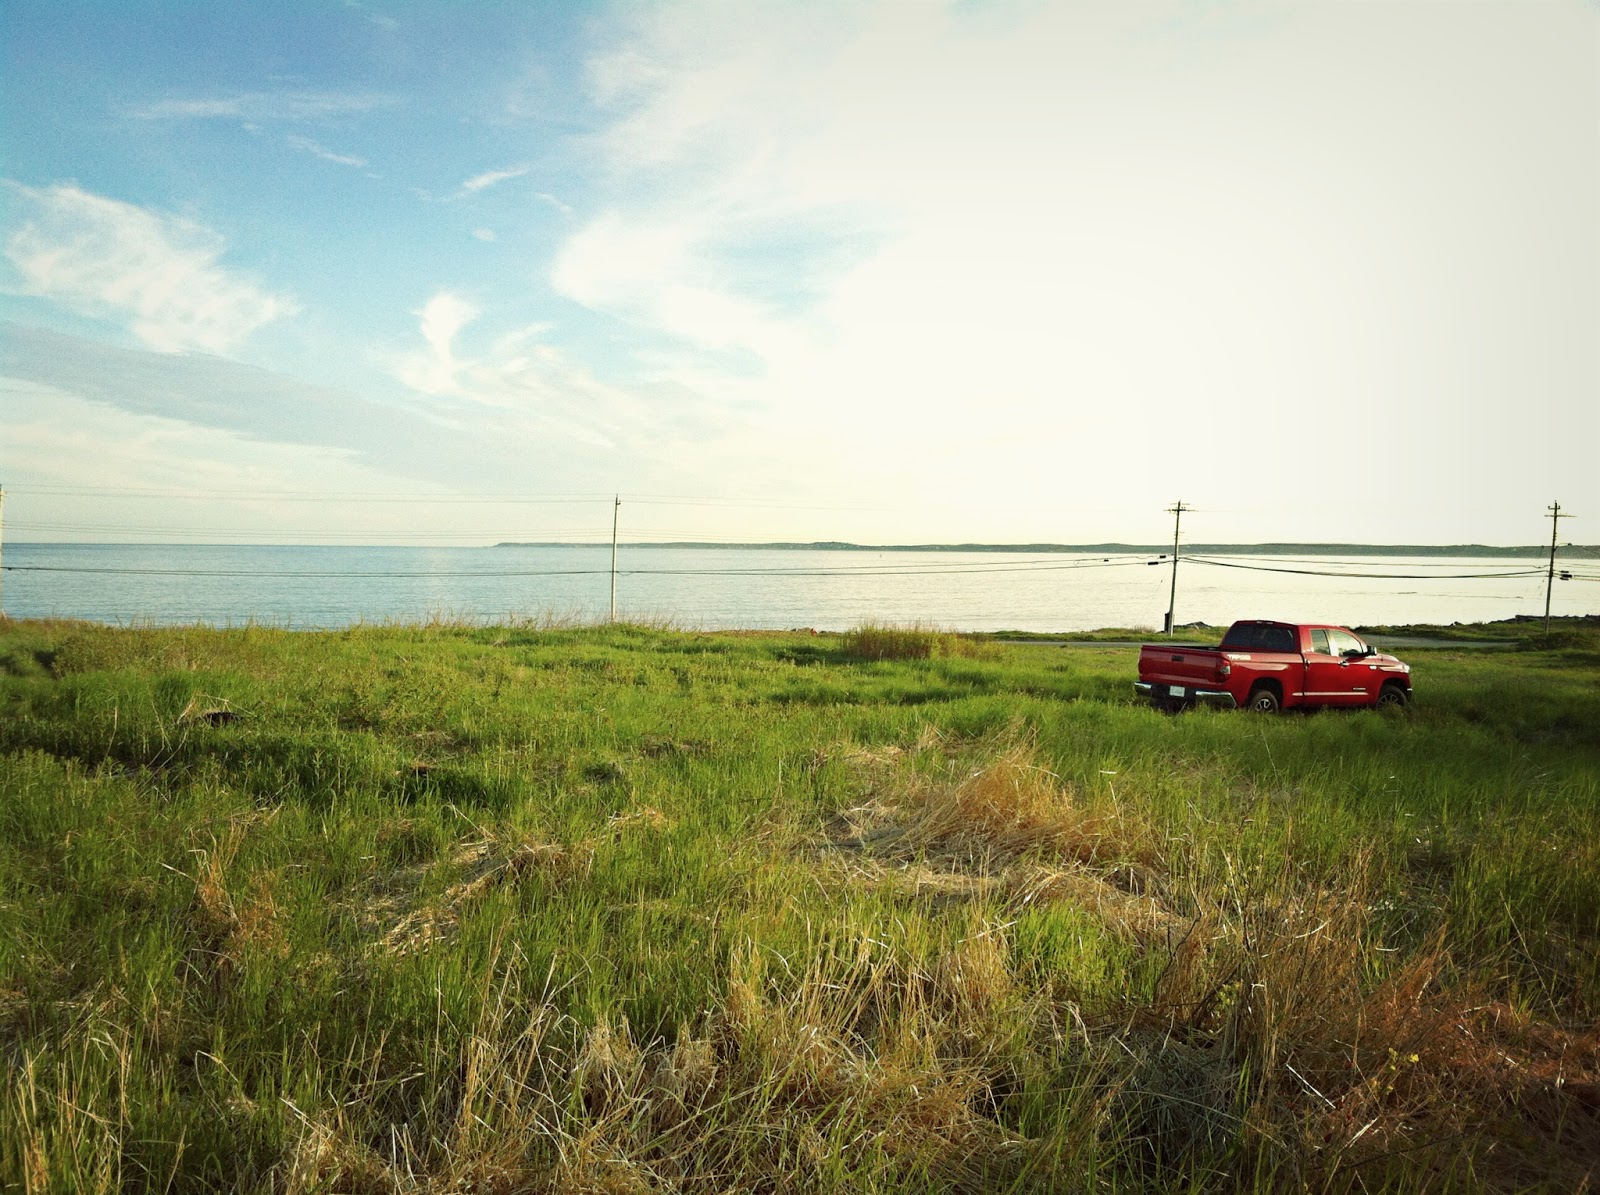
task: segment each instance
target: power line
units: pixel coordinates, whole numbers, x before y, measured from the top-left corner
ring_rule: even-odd
[[[395,503],[411,505],[449,503],[476,504],[579,504],[598,503],[600,498],[589,495],[536,495],[522,494],[476,495],[446,493],[421,495],[415,492],[408,493],[274,490],[269,489],[128,487],[124,488],[58,485],[12,486],[12,492],[54,497],[111,497],[168,500],[173,501],[231,499],[236,500],[269,499],[279,502]]]
[[[1407,567],[1419,569],[1443,569],[1460,568],[1462,560],[1475,560],[1495,561],[1513,559],[1516,557],[1487,555],[1472,557],[1458,557],[1436,560],[1426,560],[1405,556],[1400,553],[1365,554],[1357,556],[1341,556],[1335,553],[1317,557],[1279,555],[1273,552],[1246,554],[1206,553],[1200,556],[1192,555],[1185,559],[1215,561],[1252,561],[1266,557],[1278,564],[1327,565],[1344,568],[1359,568],[1372,559],[1389,560],[1405,560]]]
[[[11,524],[13,530],[82,534],[163,536],[187,539],[224,536],[240,539],[281,539],[295,536],[293,544],[279,546],[315,546],[314,539],[360,544],[382,539],[401,540],[400,546],[419,540],[495,540],[499,542],[530,541],[537,537],[546,541],[567,540],[591,540],[598,544],[605,531],[600,527],[534,531],[525,529],[475,530],[470,532],[414,529],[395,530],[387,529],[352,530],[342,529],[275,529],[131,526],[108,527],[100,524],[41,522],[28,520]],[[226,546],[221,544],[200,544],[195,546]]]
[[[564,569],[429,570],[213,569],[166,568],[78,565],[26,565],[6,564],[3,571],[119,575],[264,578],[283,577],[306,578],[351,578],[516,577],[610,575],[610,568]],[[985,575],[1128,566],[1144,563],[1141,559],[1035,564],[956,565],[925,567],[902,565],[843,566],[828,568],[646,568],[618,569],[618,576],[709,576],[846,577],[957,575]]]
[[[1288,568],[1238,563],[1202,556],[1187,557],[1192,562],[1217,567],[1266,572],[1359,579],[1397,579],[1420,580],[1473,579],[1497,579],[1541,575],[1542,569],[1529,569],[1451,574],[1421,573],[1356,572],[1337,570]]]
[[[397,504],[415,505],[462,504],[518,505],[541,504],[563,505],[608,503],[618,494],[479,494],[358,491],[309,491],[277,489],[170,487],[105,487],[47,483],[11,487],[10,493],[60,497],[103,497],[211,501],[221,498],[240,500],[269,498],[277,502],[313,503],[318,502]],[[842,511],[882,511],[890,508],[875,505],[794,503],[780,499],[662,494],[629,495],[630,504],[718,508]]]

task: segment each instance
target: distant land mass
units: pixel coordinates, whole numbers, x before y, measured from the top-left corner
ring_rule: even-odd
[[[785,542],[747,542],[670,541],[624,543],[630,550],[662,548],[692,549],[901,552],[1130,554],[1159,555],[1170,553],[1172,545],[1113,543],[1083,544],[1037,543],[999,544],[986,543],[862,544],[843,541]],[[1215,554],[1353,556],[1547,558],[1549,545],[1496,546],[1479,544],[1432,545],[1386,545],[1343,543],[1260,543],[1254,544],[1183,543],[1183,555]],[[1600,545],[1562,545],[1558,550],[1558,559],[1600,558]],[[494,547],[546,547],[580,546],[566,542],[510,541],[498,543]],[[586,546],[609,546],[609,541],[596,541]]]

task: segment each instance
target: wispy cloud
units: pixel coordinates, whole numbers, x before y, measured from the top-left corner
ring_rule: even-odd
[[[347,390],[205,354],[169,354],[112,346],[0,319],[0,410],[5,416],[4,456],[37,472],[91,480],[96,484],[190,484],[237,488],[252,472],[271,462],[300,462],[282,487],[257,474],[262,488],[361,489],[355,469],[371,469],[414,478],[431,478],[452,488],[525,486],[530,467],[549,477],[574,469],[569,479],[553,483],[576,488],[586,465],[541,419],[507,409],[472,408],[470,420],[454,420],[441,404],[388,393],[381,402]],[[149,471],[119,478],[115,463],[127,455],[117,441],[150,432],[161,424],[193,433],[187,444],[153,444]],[[33,422],[26,395],[40,396],[34,408],[56,425],[91,433],[81,440],[44,442],[15,433],[18,424]],[[196,461],[213,462],[225,477],[210,480],[193,472]]]
[[[478,308],[451,292],[440,292],[432,297],[419,312],[419,331],[429,351],[405,354],[397,361],[395,372],[404,384],[422,393],[435,396],[458,395],[457,374],[459,366],[455,356],[454,341],[461,330],[479,315]]]
[[[6,255],[21,274],[24,290],[81,314],[127,321],[128,329],[145,344],[161,352],[201,351],[224,354],[264,324],[299,310],[292,298],[270,294],[217,264],[226,247],[218,235],[199,224],[86,192],[68,183],[42,189],[6,183],[26,217],[6,242]]]
[[[426,348],[390,355],[386,363],[397,380],[416,392],[466,405],[480,413],[492,411],[522,420],[562,445],[626,446],[656,454],[664,442],[709,441],[727,426],[728,410],[720,397],[696,394],[663,382],[633,387],[608,384],[549,340],[551,325],[540,323],[518,328],[469,353],[457,343],[463,330],[481,316],[477,308],[457,295],[440,291],[418,313],[418,333]],[[661,401],[667,388],[673,389],[672,402]]]
[[[531,167],[523,165],[499,170],[487,171],[468,179],[462,183],[459,194],[464,195],[475,194],[501,182],[525,176],[530,172]]]
[[[660,219],[651,223],[610,213],[592,222],[567,240],[552,267],[551,280],[558,292],[584,305],[657,327],[700,348],[753,350],[768,361],[797,351],[792,332],[767,316],[758,304],[719,283],[703,262],[704,229],[691,222]]]
[[[354,0],[345,0],[345,7],[360,14],[368,22],[383,29],[392,31],[398,28],[399,23],[396,19],[385,14],[372,11],[369,7]]]
[[[11,410],[6,437],[18,463],[25,461],[28,472],[46,481],[82,481],[84,462],[92,461],[97,486],[238,489],[245,486],[264,489],[356,488],[373,476],[351,449],[277,440],[152,413],[128,410],[37,383],[10,379],[0,382]],[[233,528],[256,513],[242,505],[227,512]],[[179,525],[194,521],[193,513],[178,518]],[[102,512],[86,521],[104,521]]]
[[[339,154],[306,137],[298,135],[292,135],[284,139],[292,148],[329,162],[354,168],[363,168],[369,164],[366,159],[354,156]]]
[[[361,91],[285,91],[281,92],[241,92],[228,95],[155,100],[126,107],[123,114],[136,120],[165,121],[224,119],[266,123],[305,122],[393,107],[399,102],[396,97],[381,93]]]

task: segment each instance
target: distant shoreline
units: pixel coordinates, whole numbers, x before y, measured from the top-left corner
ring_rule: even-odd
[[[841,541],[785,542],[748,542],[670,541],[666,542],[628,542],[621,545],[630,549],[687,549],[902,552],[1123,554],[1159,555],[1171,552],[1171,544],[1144,545],[1121,543],[1077,544],[1041,543],[998,544],[978,543],[938,544],[863,544]],[[1302,555],[1331,556],[1403,556],[1547,558],[1549,545],[1497,546],[1478,544],[1434,545],[1384,545],[1341,543],[1263,543],[1254,544],[1184,543],[1183,554]],[[541,548],[587,546],[609,546],[608,540],[585,543],[528,541],[504,541],[493,545],[498,548]],[[1557,558],[1600,557],[1600,545],[1561,545]]]
[[[903,544],[863,544],[844,541],[794,542],[624,541],[620,546],[631,551],[645,549],[824,552],[882,552],[1115,555],[1168,556],[1172,544],[951,543]],[[1401,557],[1548,559],[1549,545],[1500,546],[1479,544],[1427,545],[1388,545],[1339,543],[1183,543],[1181,549],[1184,556],[1210,555]],[[610,548],[610,540],[570,541],[502,541],[491,545],[475,544],[380,543],[178,542],[155,540],[109,542],[84,541],[7,540],[4,548],[37,549],[135,548],[351,549],[453,550],[491,548]],[[1560,545],[1557,561],[1600,560],[1600,545]]]

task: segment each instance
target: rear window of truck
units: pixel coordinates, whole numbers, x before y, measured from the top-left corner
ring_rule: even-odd
[[[1283,626],[1254,624],[1232,626],[1220,645],[1222,650],[1276,652],[1294,653],[1298,651],[1297,637],[1293,628]]]

